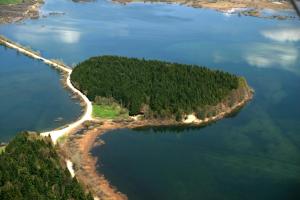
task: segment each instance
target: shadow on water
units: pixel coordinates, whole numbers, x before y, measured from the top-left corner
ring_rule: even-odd
[[[185,131],[192,130],[198,130],[208,126],[210,126],[217,122],[210,122],[210,123],[199,125],[176,125],[178,126],[171,125],[153,126],[149,126],[134,128],[132,129],[133,131],[142,132],[152,131],[156,133],[162,133],[171,132],[177,134],[184,133]]]

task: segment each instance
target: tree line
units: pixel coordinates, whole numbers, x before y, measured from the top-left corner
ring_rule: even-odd
[[[66,167],[62,167],[62,163],[55,149],[52,145],[50,138],[43,138],[35,134],[30,134],[25,132],[16,136],[7,146],[4,151],[0,156],[0,199],[11,200],[34,200],[32,199],[47,200],[93,200],[91,193],[86,194],[86,193],[81,185],[76,179],[71,177],[69,172]]]

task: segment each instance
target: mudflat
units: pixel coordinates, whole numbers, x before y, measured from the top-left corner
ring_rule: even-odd
[[[29,18],[38,18],[39,16],[39,9],[42,4],[43,4],[43,0],[25,0],[19,3],[18,2],[14,3],[6,3],[0,4],[0,24],[17,22],[24,19]]]
[[[289,1],[285,0],[278,1],[262,0],[256,1],[258,0],[114,0],[112,1],[123,3],[138,2],[136,1],[147,2],[160,2],[173,3],[177,3],[197,8],[205,8],[212,9],[223,12],[233,11],[235,9],[242,9],[242,10],[238,10],[237,13],[242,15],[246,15],[260,17],[262,16],[260,12],[260,10],[264,9],[281,10],[293,9],[292,5]],[[281,19],[285,18],[285,17],[278,15],[274,16],[272,17]],[[249,10],[244,11],[243,9],[251,9]]]

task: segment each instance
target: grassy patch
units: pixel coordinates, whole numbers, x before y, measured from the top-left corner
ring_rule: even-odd
[[[17,4],[22,2],[22,0],[0,0],[0,4]]]
[[[0,149],[0,154],[3,154],[1,153],[5,152],[5,147],[7,146],[1,146]]]
[[[64,143],[68,137],[67,134],[65,134],[63,135],[57,139],[57,142],[60,143]]]
[[[110,119],[123,118],[128,117],[128,111],[126,111],[119,106],[117,105],[101,105],[93,104],[93,117],[105,119]]]

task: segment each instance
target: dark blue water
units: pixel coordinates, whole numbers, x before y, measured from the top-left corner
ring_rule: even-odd
[[[92,154],[100,158],[99,170],[122,192],[128,195],[129,199],[192,199],[217,200],[222,199],[289,200],[300,199],[299,189],[300,185],[300,93],[300,20],[271,20],[248,17],[228,16],[211,10],[191,8],[179,5],[134,3],[126,6],[105,1],[97,1],[92,3],[78,4],[68,1],[48,0],[43,8],[44,14],[54,11],[66,12],[64,16],[50,16],[36,20],[28,20],[23,23],[0,26],[0,33],[14,40],[38,50],[47,57],[61,59],[70,65],[75,64],[91,56],[108,54],[157,59],[202,65],[244,76],[255,90],[254,99],[237,115],[201,129],[191,129],[127,130],[119,130],[112,134],[107,134],[102,137],[106,144],[93,150]],[[11,102],[5,102],[9,106]]]

